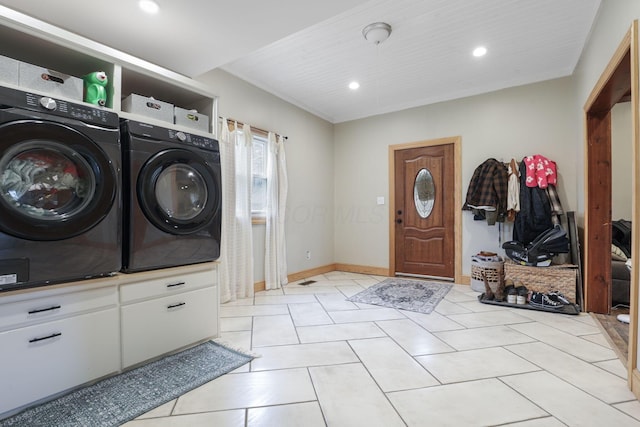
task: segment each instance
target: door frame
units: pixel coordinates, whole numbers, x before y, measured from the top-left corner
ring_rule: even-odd
[[[611,192],[598,191],[598,186],[611,184],[611,107],[629,96],[632,104],[632,135],[633,139],[632,184],[632,223],[640,224],[640,198],[635,196],[640,187],[640,123],[639,110],[638,23],[636,19],[615,52],[593,89],[584,107],[585,143],[584,152],[585,178],[584,227],[584,263],[585,311],[609,313],[611,302],[611,270],[605,271],[610,262],[609,245],[604,243],[611,240]],[[636,397],[640,397],[640,372],[637,368],[638,340],[638,280],[640,263],[635,255],[632,259],[632,270],[630,286],[630,318],[627,371],[628,375],[628,385]],[[640,232],[636,226],[632,233],[632,254],[640,251]],[[609,175],[602,180],[602,173]],[[603,266],[602,259],[609,260]]]
[[[461,136],[457,136],[393,145],[389,145],[389,275],[394,277],[396,269],[395,248],[396,243],[395,228],[395,155],[396,151],[415,148],[420,148],[452,144],[454,148],[454,241],[454,251],[455,255],[454,268],[454,283],[461,283],[462,275],[462,215],[461,178]]]

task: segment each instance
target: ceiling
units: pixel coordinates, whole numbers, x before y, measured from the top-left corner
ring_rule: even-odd
[[[157,15],[146,15],[138,9],[136,0],[110,0],[101,9],[80,0],[0,0],[0,4],[185,75],[192,77],[220,68],[331,122],[336,123],[569,75],[573,72],[599,8],[600,0],[326,0],[319,1],[279,0],[268,1],[248,0],[221,1],[217,0],[156,0],[161,10]],[[365,40],[361,31],[367,24],[380,21],[390,24],[393,31],[387,40],[377,45]],[[489,50],[486,56],[477,59],[470,52],[481,44]],[[350,90],[347,85],[354,80],[361,84],[358,90]]]

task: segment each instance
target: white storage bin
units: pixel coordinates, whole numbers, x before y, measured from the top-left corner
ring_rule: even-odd
[[[18,85],[19,67],[19,61],[8,57],[0,56],[0,82],[14,85]]]
[[[40,92],[52,96],[61,96],[73,100],[82,102],[83,96],[83,83],[82,79],[28,63],[19,62],[19,85],[25,88]]]
[[[128,112],[141,115],[170,123],[173,123],[174,108],[173,104],[157,100],[151,97],[146,97],[132,93],[131,95],[122,100],[122,110]]]
[[[495,292],[501,280],[504,280],[504,262],[501,257],[498,257],[494,260],[487,260],[477,256],[472,256],[471,263],[471,289],[477,292],[485,292],[485,287],[483,277],[484,274],[491,289]]]
[[[205,132],[209,132],[209,117],[199,113],[195,110],[189,110],[181,108],[176,106],[174,109],[174,114],[175,124],[199,130]]]

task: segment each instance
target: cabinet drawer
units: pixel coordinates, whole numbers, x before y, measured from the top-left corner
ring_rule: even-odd
[[[217,284],[217,273],[215,269],[202,271],[146,280],[129,284],[122,284],[120,290],[121,303],[126,303],[156,297],[160,297],[211,286]]]
[[[115,285],[91,290],[61,294],[19,301],[0,305],[0,331],[40,322],[53,320],[73,314],[117,305],[117,289]]]
[[[114,308],[22,328],[0,333],[0,376],[2,383],[0,390],[0,414],[62,391],[85,383],[119,370],[119,354],[118,309]]]
[[[216,336],[218,329],[218,316],[217,287],[206,288],[129,305],[121,307],[122,337],[122,349],[123,367],[128,367],[138,363],[172,351],[210,337]]]

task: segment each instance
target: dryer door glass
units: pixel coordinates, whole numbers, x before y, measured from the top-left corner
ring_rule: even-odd
[[[210,226],[220,210],[221,202],[220,167],[209,162],[195,152],[182,149],[168,149],[155,154],[142,166],[137,179],[137,194],[141,210],[150,222],[159,229],[171,234],[180,235],[192,234]]]
[[[207,202],[207,189],[205,181],[200,173],[196,170],[188,165],[182,164],[177,164],[164,169],[160,174],[157,180],[155,190],[156,196],[159,206],[167,217],[183,221],[191,220],[201,214],[203,209]]]

